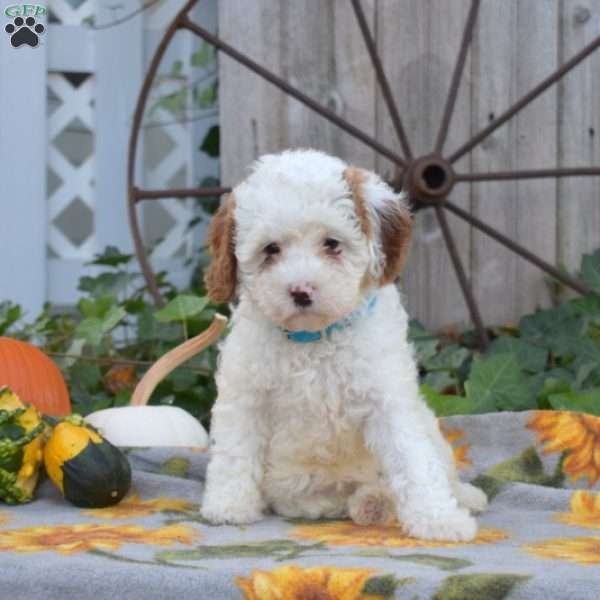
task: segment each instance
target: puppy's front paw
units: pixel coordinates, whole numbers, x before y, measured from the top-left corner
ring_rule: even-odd
[[[204,519],[214,524],[249,524],[261,520],[263,517],[262,511],[252,506],[248,506],[237,503],[230,503],[232,504],[219,506],[203,505],[201,509],[201,514]]]
[[[234,497],[229,496],[214,497],[216,496],[206,494],[200,511],[203,518],[214,524],[249,524],[263,519],[262,508],[262,503],[259,497],[254,495],[245,498],[243,494],[238,494]]]
[[[461,508],[441,513],[434,516],[428,516],[421,511],[418,517],[412,516],[402,520],[402,525],[407,534],[413,537],[434,540],[456,542],[462,541],[464,542],[473,540],[477,533],[477,524],[475,519],[465,510]]]

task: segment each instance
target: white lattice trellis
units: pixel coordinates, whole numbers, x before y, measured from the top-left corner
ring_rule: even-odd
[[[48,7],[53,15],[64,25],[80,25],[94,16],[96,8],[96,0],[50,0]]]
[[[61,150],[57,142],[60,137],[68,133],[77,133],[92,136],[94,128],[93,99],[93,77],[89,76],[78,86],[72,83],[61,73],[51,73],[48,77],[49,98],[56,97],[61,104],[50,116],[48,122],[48,166],[61,181],[57,188],[48,198],[48,240],[49,248],[56,257],[67,259],[90,259],[95,248],[94,243],[93,227],[85,232],[85,237],[76,243],[74,233],[81,238],[83,224],[76,214],[62,224],[58,219],[79,204],[81,212],[85,206],[93,216],[94,210],[94,192],[92,183],[94,175],[94,151],[79,164]],[[66,144],[74,145],[72,139],[67,139]],[[80,153],[82,149],[75,146],[75,152]]]
[[[74,303],[79,296],[78,283],[81,276],[95,274],[89,260],[109,244],[129,253],[133,250],[127,215],[127,146],[134,107],[148,63],[167,24],[185,0],[165,0],[144,8],[147,0],[48,0],[49,16],[44,22],[45,32],[36,48],[14,48],[6,43],[0,49],[0,73],[16,85],[0,86],[0,160],[13,176],[0,180],[0,197],[10,200],[0,204],[0,231],[11,252],[4,251],[5,265],[0,261],[0,298],[11,298],[21,303],[32,317],[46,301],[61,305]],[[141,185],[158,188],[197,185],[201,178],[197,173],[214,176],[217,172],[216,161],[200,156],[198,145],[208,123],[188,120],[189,105],[180,113],[157,106],[145,131],[160,131],[160,135],[147,135],[153,161],[138,165],[137,181]],[[147,245],[155,244],[155,268],[168,270],[170,278],[179,285],[189,282],[191,266],[185,262],[199,242],[198,232],[190,233],[186,225],[197,210],[194,201],[164,200],[155,211],[149,204],[141,210]],[[198,42],[190,33],[181,32],[165,57],[156,94],[169,94],[186,85],[199,69],[189,63]],[[203,0],[198,9],[207,28],[216,29],[216,0]],[[15,117],[27,106],[27,133],[24,137],[23,122]],[[21,276],[5,290],[1,283],[10,280],[15,269]],[[172,73],[173,64],[182,63],[180,72]]]
[[[145,178],[148,186],[154,189],[159,189],[171,187],[188,187],[194,185],[192,176],[193,170],[192,158],[190,154],[190,136],[188,128],[181,124],[173,121],[173,116],[162,110],[155,112],[155,118],[163,120],[170,124],[161,127],[161,131],[168,141],[154,152],[162,152],[162,157],[153,169],[146,169]],[[185,231],[189,222],[193,215],[194,207],[193,201],[184,201],[168,199],[159,201],[161,208],[168,217],[168,227],[162,232],[161,239],[152,250],[152,257],[156,259],[164,259],[183,254],[187,256],[191,253],[193,240],[190,233]]]

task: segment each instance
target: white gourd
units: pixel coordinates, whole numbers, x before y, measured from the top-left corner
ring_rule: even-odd
[[[84,417],[86,421],[99,430],[108,441],[117,446],[132,446],[143,447],[166,446],[181,446],[201,448],[206,448],[208,444],[208,435],[201,423],[186,411],[180,408],[172,406],[128,406],[101,410]]]

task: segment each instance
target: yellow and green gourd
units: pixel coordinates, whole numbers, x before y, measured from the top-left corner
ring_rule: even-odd
[[[44,449],[44,461],[47,474],[59,489],[67,500],[76,506],[88,508],[101,508],[117,504],[128,492],[131,482],[131,470],[128,460],[122,452],[105,439],[79,416],[75,415],[65,419],[56,425]]]
[[[24,503],[31,500],[38,480],[39,470],[43,460],[43,448],[45,425],[35,408],[23,404],[17,396],[8,387],[1,387],[0,392],[0,500],[10,504]]]

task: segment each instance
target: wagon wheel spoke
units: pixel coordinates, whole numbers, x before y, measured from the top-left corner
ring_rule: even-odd
[[[561,271],[552,265],[546,262],[522,246],[510,239],[464,210],[452,203],[447,201],[443,206],[455,214],[512,251],[519,255],[564,284],[583,295],[592,293],[592,290],[581,281],[565,272]]]
[[[216,187],[188,188],[183,188],[161,189],[157,190],[134,188],[133,193],[136,202],[144,200],[150,200],[166,198],[184,198],[193,197],[198,198],[218,196],[230,192],[232,188],[214,186]]]
[[[460,173],[455,176],[457,182],[497,181],[504,180],[530,179],[549,178],[557,178],[575,176],[600,176],[600,167],[570,167],[566,168],[528,170],[509,171],[505,171],[482,173]]]
[[[208,31],[191,21],[186,15],[180,21],[180,26],[187,29],[200,37],[219,50],[223,52],[236,61],[242,64],[312,110],[362,142],[401,167],[405,167],[406,163],[404,159],[395,152],[380,143],[374,138],[368,135],[326,107],[317,102],[287,82],[244,55]]]
[[[158,306],[162,306],[164,302],[158,283],[151,266],[144,246],[136,212],[136,189],[134,184],[138,141],[144,111],[151,87],[164,54],[171,40],[179,28],[180,21],[195,4],[197,0],[188,0],[166,31],[155,52],[145,76],[137,101],[129,138],[127,176],[128,188],[128,216],[136,254],[141,269],[151,295]]]
[[[477,331],[481,344],[482,349],[486,349],[489,344],[489,339],[470,285],[448,224],[444,210],[440,205],[435,205],[436,215],[442,231],[445,243],[449,253],[460,286],[471,316],[472,321]]]
[[[472,40],[475,25],[480,4],[480,0],[472,0],[467,18],[459,51],[453,73],[447,99],[438,133],[434,152],[438,154],[442,151],[448,132],[457,96],[459,86],[466,62],[467,52]]]
[[[380,87],[397,136],[400,143],[406,159],[410,160],[413,156],[411,148],[403,126],[393,94],[387,78],[373,38],[370,31],[361,5],[360,0],[351,0],[352,4],[359,27],[376,73],[377,79]]]
[[[467,142],[453,152],[448,158],[451,163],[455,162],[467,153],[495,130],[520,111],[547,89],[558,81],[600,46],[600,36],[599,36],[553,73],[541,82],[497,118],[490,122],[488,126],[483,129]]]

